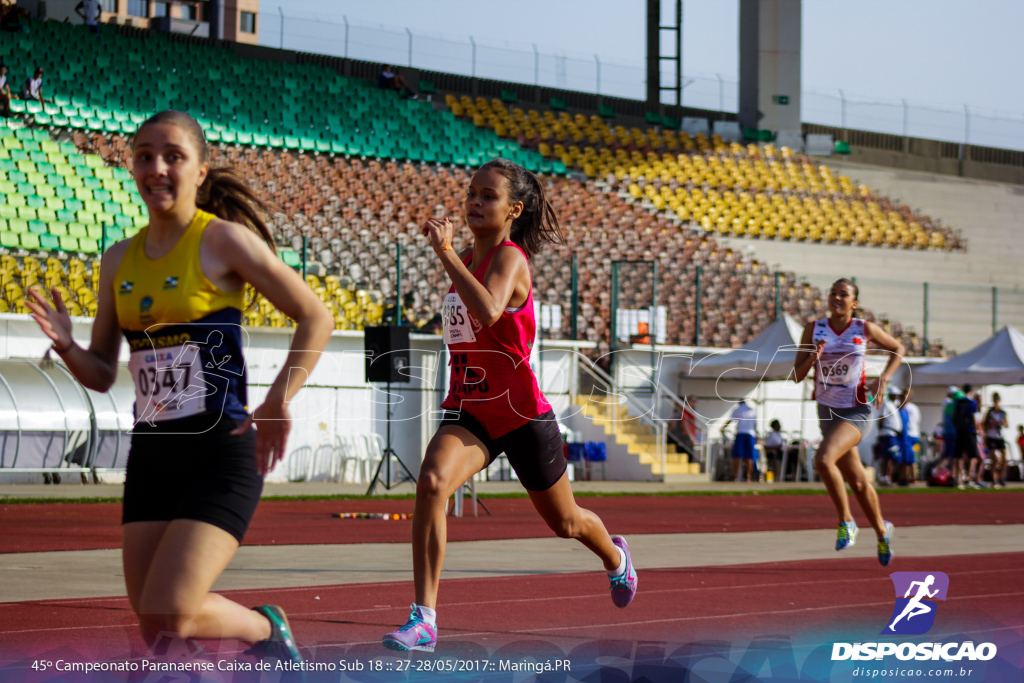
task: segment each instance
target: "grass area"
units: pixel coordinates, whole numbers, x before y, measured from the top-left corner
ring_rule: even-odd
[[[679,496],[762,496],[785,495],[827,495],[821,488],[809,489],[778,489],[735,491],[718,491],[702,490],[680,491],[616,492],[574,491],[576,498],[648,496],[670,497]],[[0,505],[64,503],[119,503],[122,499],[118,497],[0,497]],[[319,501],[370,500],[367,496],[359,494],[340,494],[338,495],[277,495],[263,496],[262,501]],[[977,491],[961,491],[954,487],[938,487],[904,488],[896,487],[878,489],[881,494],[925,494],[968,493]],[[477,494],[482,499],[527,498],[526,492]],[[411,500],[415,498],[414,494],[375,495],[372,500]],[[998,490],[988,488],[985,492],[996,493],[1024,492],[1022,488],[1009,488]]]

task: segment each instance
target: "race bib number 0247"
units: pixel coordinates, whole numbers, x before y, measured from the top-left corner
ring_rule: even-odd
[[[443,304],[442,316],[444,335],[444,343],[453,344],[469,342],[475,342],[476,338],[473,328],[472,321],[467,308],[456,291],[446,294]]]
[[[207,393],[207,384],[203,379],[198,347],[191,343],[167,348],[138,350],[131,353],[128,366],[134,381],[136,392],[136,420],[152,423],[197,415],[205,410],[205,397]]]

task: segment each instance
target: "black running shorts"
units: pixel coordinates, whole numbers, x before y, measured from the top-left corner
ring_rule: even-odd
[[[210,413],[152,425],[140,424],[135,426],[127,464],[122,523],[187,519],[205,522],[225,530],[241,542],[254,513],[262,491],[263,479],[256,469],[255,460],[256,431],[252,429],[240,436],[230,434],[240,422]]]
[[[958,432],[955,442],[955,453],[957,457],[968,459],[980,459],[981,455],[979,451],[976,433],[967,434],[962,436]]]
[[[556,484],[568,467],[563,453],[562,438],[552,409],[521,426],[500,437],[492,439],[482,424],[465,410],[447,410],[439,428],[450,425],[462,427],[478,438],[484,445],[488,454],[488,465],[504,452],[524,488],[531,491],[544,491]]]

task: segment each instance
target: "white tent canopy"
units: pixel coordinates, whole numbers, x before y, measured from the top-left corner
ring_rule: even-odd
[[[970,383],[977,385],[993,384],[1004,385],[1024,384],[1024,334],[1012,327],[1006,327],[972,349],[950,360],[931,364],[915,370],[913,374],[913,383],[920,385],[941,385]]]
[[[789,315],[784,313],[759,335],[741,348],[719,354],[714,354],[695,362],[687,376],[697,378],[714,378],[751,381],[772,380],[786,380],[793,370],[796,355],[804,327]]]

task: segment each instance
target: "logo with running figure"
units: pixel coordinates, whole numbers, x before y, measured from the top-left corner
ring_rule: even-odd
[[[895,605],[888,624],[881,634],[917,635],[927,633],[933,626],[937,609],[937,601],[946,599],[949,582],[948,576],[941,572],[895,572],[890,575],[896,594]]]

